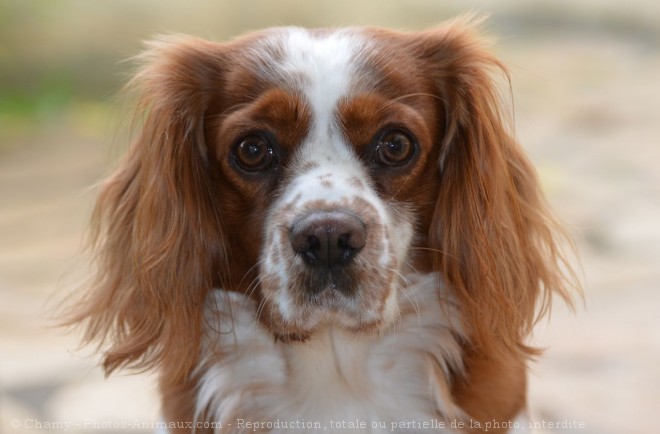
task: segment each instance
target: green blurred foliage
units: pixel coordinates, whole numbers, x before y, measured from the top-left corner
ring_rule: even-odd
[[[131,62],[122,62],[140,51],[143,41],[157,34],[179,32],[217,40],[225,40],[235,35],[259,28],[276,25],[333,26],[346,25],[385,25],[414,28],[437,22],[454,14],[439,2],[420,1],[372,0],[357,3],[351,0],[337,0],[333,2],[286,0],[233,0],[182,2],[173,0],[144,0],[139,2],[128,0],[99,1],[79,0],[1,0],[0,5],[0,147],[7,146],[11,139],[31,131],[34,126],[71,120],[71,113],[86,105],[114,105],[114,98],[132,67]]]

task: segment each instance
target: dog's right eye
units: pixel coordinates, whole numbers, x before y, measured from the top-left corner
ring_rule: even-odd
[[[417,147],[415,139],[407,132],[401,129],[396,128],[392,129],[387,129],[378,135],[375,144],[374,160],[379,166],[393,168],[404,166],[412,160],[416,153]]]
[[[247,172],[260,172],[269,169],[275,163],[275,153],[273,147],[268,139],[264,136],[260,134],[252,134],[241,139],[237,144],[234,150],[234,159],[239,168]]]

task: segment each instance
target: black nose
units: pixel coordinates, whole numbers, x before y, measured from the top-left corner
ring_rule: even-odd
[[[346,265],[350,263],[359,251],[364,247],[366,240],[366,227],[363,221],[351,214],[341,211],[319,211],[307,215],[295,221],[290,230],[290,240],[293,250],[300,255],[309,266],[329,267]]]

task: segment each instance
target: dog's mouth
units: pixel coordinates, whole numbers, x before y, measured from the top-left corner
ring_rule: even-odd
[[[348,300],[355,295],[359,288],[358,277],[354,269],[350,267],[340,266],[335,267],[330,267],[318,270],[312,273],[303,273],[301,288],[298,291],[306,303],[317,304],[321,302],[324,297],[346,297]]]
[[[262,288],[262,292],[266,294],[262,299],[259,320],[270,329],[279,341],[304,341],[317,331],[326,327],[337,327],[355,333],[373,333],[379,331],[393,320],[397,316],[396,294],[396,284],[382,275],[369,278],[359,277],[360,271],[340,268],[321,273],[316,273],[312,276],[300,277],[299,284],[285,289]]]

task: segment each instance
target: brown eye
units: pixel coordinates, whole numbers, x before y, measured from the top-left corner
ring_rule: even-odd
[[[237,145],[234,152],[234,157],[237,164],[241,169],[250,172],[254,172],[263,171],[271,167],[274,160],[274,152],[272,147],[268,140],[261,135],[253,134],[242,139]]]
[[[376,151],[376,158],[377,162],[383,165],[393,167],[401,166],[405,164],[411,159],[414,154],[415,148],[415,142],[409,135],[402,131],[398,130],[392,130],[382,135],[378,141]]]

